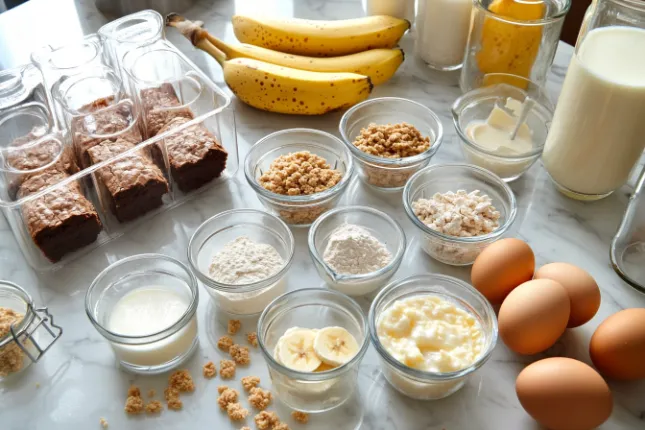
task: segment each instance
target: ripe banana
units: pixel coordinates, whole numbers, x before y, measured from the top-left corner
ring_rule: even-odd
[[[287,19],[275,19],[235,15],[232,19],[234,33],[241,42],[276,50],[281,52],[294,54],[324,57],[350,54],[376,48],[393,48],[402,36],[410,27],[409,21],[387,16],[372,16],[354,19],[327,21],[306,20],[293,18]]]
[[[341,327],[327,327],[318,331],[313,342],[313,349],[317,357],[324,363],[334,367],[340,366],[351,360],[358,352],[360,348],[354,336],[345,329]]]
[[[317,335],[316,331],[308,329],[297,329],[290,332],[286,332],[278,341],[276,352],[277,352],[278,361],[285,366],[291,369],[304,372],[313,372],[321,365],[321,361],[317,356],[313,348],[314,340]]]

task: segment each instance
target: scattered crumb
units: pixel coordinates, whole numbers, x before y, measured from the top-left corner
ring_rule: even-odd
[[[187,370],[179,370],[171,374],[169,378],[169,386],[176,389],[181,392],[190,392],[194,391],[195,387],[192,377]]]
[[[240,403],[230,403],[227,407],[227,411],[229,418],[233,421],[240,421],[245,419],[249,415],[249,411],[243,407]]]
[[[241,378],[241,382],[243,387],[245,391],[249,392],[253,388],[257,387],[258,386],[260,382],[260,378],[255,376],[247,376]]]
[[[164,395],[167,402],[168,409],[173,410],[179,410],[183,408],[183,403],[179,397],[180,394],[178,389],[169,387],[164,390]]]
[[[228,334],[233,335],[237,333],[241,327],[241,321],[239,320],[229,320],[228,323]]]
[[[144,404],[142,398],[138,396],[128,396],[126,400],[124,411],[128,414],[134,414],[132,415],[140,414],[144,409]]]
[[[100,418],[100,424],[103,429],[107,429],[108,427],[108,421],[104,418]]]
[[[280,421],[278,417],[274,412],[263,411],[259,413],[254,417],[255,424],[259,430],[264,430],[268,429],[273,426],[277,425]]]
[[[249,351],[248,347],[242,346],[235,344],[230,347],[229,352],[235,363],[242,365],[248,365],[250,362],[250,358]]]
[[[250,395],[248,398],[250,404],[255,408],[259,410],[264,410],[270,405],[273,398],[272,393],[259,387],[255,387],[250,390]]]
[[[218,398],[217,401],[221,409],[226,410],[229,404],[237,402],[239,395],[238,390],[228,388],[222,392]]]
[[[279,422],[273,425],[272,430],[290,430],[290,429],[287,423],[281,422]]]
[[[221,360],[220,363],[220,376],[225,379],[229,379],[234,377],[235,376],[236,366],[235,362],[230,360]]]
[[[258,347],[258,343],[257,334],[256,332],[249,332],[251,333],[247,333],[247,341],[254,347]]]
[[[293,411],[291,414],[294,420],[300,423],[305,424],[309,421],[309,414],[303,412],[297,411]]]
[[[141,397],[141,393],[139,388],[136,386],[132,385],[128,390],[127,395],[129,397]]]
[[[215,365],[212,361],[210,361],[203,366],[203,373],[204,377],[210,379],[216,376],[217,372]]]
[[[226,336],[223,336],[219,339],[217,344],[218,348],[224,351],[229,352],[229,348],[234,344],[234,340],[230,337],[225,335]]]
[[[154,400],[145,405],[145,409],[146,413],[151,414],[159,413],[163,410],[163,406],[161,402],[157,400]]]
[[[156,393],[154,389],[150,389],[148,392],[148,397],[150,398],[154,397]]]
[[[229,389],[229,387],[225,385],[219,385],[217,389],[219,394],[221,394],[228,389]]]

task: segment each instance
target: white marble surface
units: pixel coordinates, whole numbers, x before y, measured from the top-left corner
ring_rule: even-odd
[[[127,417],[123,411],[126,389],[132,383],[162,393],[166,376],[144,377],[130,375],[118,369],[109,346],[89,322],[83,308],[84,293],[95,275],[109,264],[129,255],[147,252],[165,253],[185,261],[188,239],[199,224],[214,213],[233,208],[261,206],[239,171],[237,178],[172,211],[158,216],[138,230],[95,251],[54,274],[38,275],[29,268],[4,220],[0,218],[0,278],[18,283],[28,289],[39,304],[47,305],[66,332],[45,358],[15,380],[0,384],[0,426],[3,430],[42,429],[98,429],[101,416],[109,421],[111,429],[238,429],[242,425],[232,425],[216,405],[218,379],[208,382],[201,377],[201,365],[225,357],[213,344],[225,331],[224,323],[219,321],[207,294],[202,290],[198,313],[200,349],[186,365],[196,378],[197,390],[184,398],[185,408],[180,412],[164,411],[160,417]],[[514,391],[514,379],[524,365],[544,356],[563,355],[589,362],[587,349],[590,336],[601,320],[625,307],[645,307],[645,298],[622,282],[609,266],[608,247],[626,204],[628,188],[600,202],[589,205],[568,200],[555,191],[540,165],[535,165],[528,176],[512,185],[522,206],[515,228],[516,235],[528,241],[536,252],[538,265],[553,261],[566,261],[583,267],[596,278],[602,290],[602,305],[595,319],[582,327],[568,331],[554,347],[539,357],[519,357],[499,343],[491,359],[460,392],[447,399],[434,402],[411,401],[390,388],[381,373],[376,353],[371,346],[362,363],[356,398],[338,410],[313,417],[309,425],[292,428],[468,430],[514,430],[539,428],[521,408]],[[0,63],[5,67],[21,63],[33,47],[91,32],[106,21],[89,0],[76,4],[71,0],[33,0],[27,5],[0,16]],[[234,12],[273,13],[311,18],[335,18],[360,16],[362,9],[359,1],[283,0],[202,1],[185,14],[188,18],[205,20],[210,31],[231,41],[233,37],[229,19]],[[401,69],[390,82],[374,90],[373,97],[390,95],[414,99],[437,111],[446,129],[445,142],[433,161],[444,162],[461,160],[449,114],[449,106],[459,94],[455,76],[431,74],[409,55]],[[403,212],[400,194],[386,195],[373,192],[355,179],[340,204],[361,204],[381,208],[396,218],[404,227],[410,244],[396,278],[436,271],[468,280],[468,268],[455,268],[435,262],[422,252],[414,228]],[[337,134],[338,113],[316,118],[277,116],[236,103],[238,135],[242,157],[252,143],[269,132],[290,127],[313,127]],[[601,429],[645,429],[645,381],[638,383],[611,383],[615,401],[613,416]],[[305,230],[295,230],[297,257],[288,275],[289,289],[323,286],[308,256]],[[170,30],[168,36],[218,82],[222,82],[218,63],[193,50],[187,41]],[[548,86],[556,95],[573,48],[561,45]],[[259,375],[267,386],[269,377],[259,351],[252,351],[253,364],[237,375]],[[410,55],[414,37],[406,35],[402,45]],[[286,418],[289,412],[278,404],[279,413]],[[42,24],[34,33],[33,22]],[[361,300],[366,310],[370,300]],[[245,320],[248,330],[254,324]]]

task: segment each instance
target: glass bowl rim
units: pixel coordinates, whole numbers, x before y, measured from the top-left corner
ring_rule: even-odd
[[[17,284],[6,280],[0,280],[0,289],[8,291],[14,296],[25,302],[26,308],[23,318],[14,329],[15,335],[10,331],[2,337],[0,337],[0,349],[12,342],[16,338],[21,336],[33,322],[35,318],[34,309],[34,304],[33,299],[27,290],[26,290]]]
[[[558,13],[538,19],[530,20],[520,20],[499,15],[489,10],[482,4],[482,0],[472,0],[473,5],[478,9],[487,15],[491,15],[495,20],[517,25],[526,26],[541,26],[553,23],[564,19],[570,9],[573,0],[566,0],[563,8]]]

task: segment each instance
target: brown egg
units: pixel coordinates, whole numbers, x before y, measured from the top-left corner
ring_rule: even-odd
[[[570,309],[569,298],[565,289],[556,281],[541,279],[526,282],[513,290],[504,301],[500,309],[498,317],[499,333],[505,344],[512,350],[518,353],[529,355],[539,353],[551,347],[564,332],[569,319]]]
[[[605,381],[595,370],[586,364],[570,358],[558,357],[552,357],[535,362],[525,368],[518,376],[516,382],[516,393],[522,406],[530,416],[544,426],[552,430],[586,430],[595,429],[608,419],[611,414],[613,406],[612,395]]]
[[[535,258],[532,250],[524,241],[514,238],[506,238],[498,241],[486,247],[476,259],[472,268],[471,279],[473,286],[477,289],[493,304],[500,304],[509,293],[516,287],[532,278],[535,267]]]
[[[590,356],[597,369],[606,377],[621,380],[636,380],[645,378],[645,308],[633,308],[620,311],[610,316],[601,323],[593,334],[590,343]]]
[[[599,309],[601,301],[601,295],[597,284],[593,278],[584,270],[576,266],[566,263],[553,263],[542,266],[535,272],[534,279],[550,279],[558,282],[566,289],[570,299],[571,311],[567,327],[571,328],[580,326],[592,319]]]

